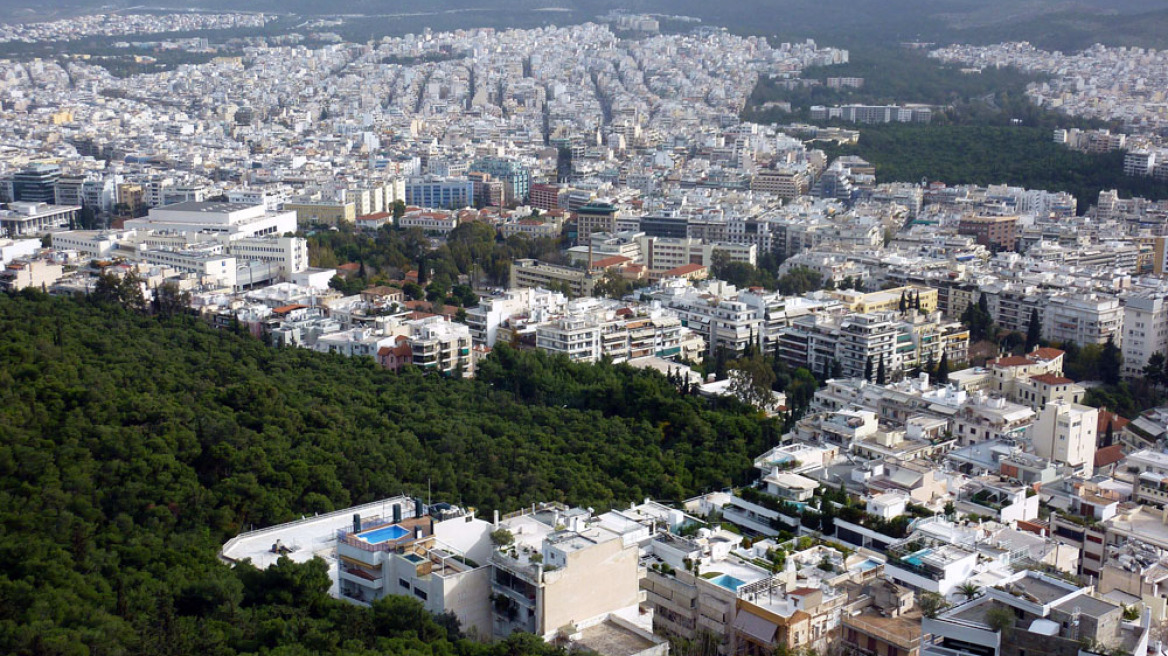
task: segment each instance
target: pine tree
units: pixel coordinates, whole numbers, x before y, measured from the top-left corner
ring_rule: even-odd
[[[843,377],[842,365],[839,361],[833,359],[831,362],[831,378],[838,379]]]
[[[1028,324],[1025,351],[1028,353],[1039,345],[1041,337],[1041,326],[1037,308],[1032,308]]]
[[[939,384],[944,384],[948,382],[949,378],[949,366],[947,353],[943,353],[940,361],[937,367],[936,375],[936,379]]]
[[[887,384],[887,373],[886,369],[885,358],[882,356],[879,362],[876,377],[877,384],[882,385]]]
[[[904,291],[902,291],[898,307],[900,312],[903,313],[907,311],[908,304],[907,301],[907,293]]]
[[[869,356],[866,361],[864,372],[864,380],[871,382],[873,374],[873,360],[871,356]]]
[[[1109,336],[1103,348],[1100,358],[1099,364],[1100,376],[1104,383],[1111,385],[1117,385],[1120,381],[1122,362],[1122,351],[1115,345],[1112,337]]]
[[[1113,445],[1113,419],[1109,416],[1106,427],[1102,446],[1106,447]]]

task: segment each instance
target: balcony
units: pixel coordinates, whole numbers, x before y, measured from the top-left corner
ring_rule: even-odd
[[[340,579],[343,581],[348,581],[357,585],[366,590],[382,590],[384,587],[384,580],[380,576],[376,576],[358,568],[353,568],[343,567],[340,571]]]

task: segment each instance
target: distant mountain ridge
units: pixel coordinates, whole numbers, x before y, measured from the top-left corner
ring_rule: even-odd
[[[352,0],[342,5],[305,0],[203,0],[195,5],[175,0],[156,0],[148,9],[238,10],[296,14],[305,16],[334,15],[402,16],[402,30],[415,30],[432,22],[436,30],[463,27],[529,27],[551,22],[564,23],[587,21],[617,8],[630,12],[696,16],[707,23],[743,33],[774,34],[784,38],[804,37],[875,42],[910,40],[953,42],[988,42],[1025,39],[1044,47],[1064,49],[1081,48],[1098,41],[1120,45],[1168,45],[1168,9],[1162,0],[880,0],[733,0],[716,4],[701,0],[460,0]],[[53,19],[75,14],[142,7],[128,1],[116,4],[72,0],[46,5],[26,0],[0,0],[0,20]],[[540,12],[547,8],[568,9],[563,12]]]

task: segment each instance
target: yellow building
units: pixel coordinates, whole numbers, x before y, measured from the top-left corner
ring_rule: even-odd
[[[351,202],[346,203],[327,201],[298,201],[284,203],[283,207],[284,211],[296,211],[298,225],[304,227],[316,224],[332,225],[349,224],[355,223],[356,215],[356,204]]]
[[[902,297],[914,300],[919,293],[920,301],[920,310],[929,313],[936,311],[938,299],[938,290],[928,287],[911,285],[867,293],[851,290],[841,290],[833,292],[833,296],[840,300],[854,312],[861,313],[895,312],[899,310]]]

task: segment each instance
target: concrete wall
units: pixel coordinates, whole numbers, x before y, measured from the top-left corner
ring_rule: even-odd
[[[565,625],[584,621],[637,604],[639,599],[638,548],[625,548],[618,538],[569,553],[567,567],[544,573],[543,609],[541,626],[545,634],[552,634]]]

